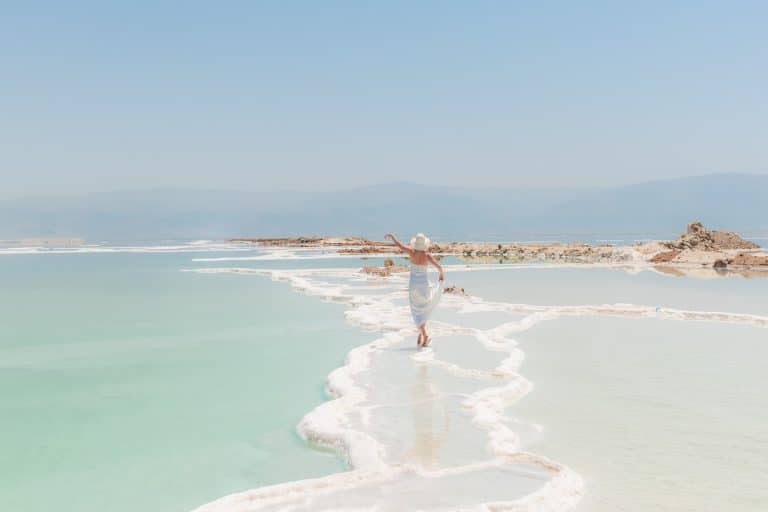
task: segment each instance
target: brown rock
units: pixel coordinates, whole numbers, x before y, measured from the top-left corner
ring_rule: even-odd
[[[397,265],[393,264],[389,266],[380,267],[372,266],[364,266],[359,272],[370,275],[375,275],[381,277],[387,277],[395,273],[407,272],[409,268],[403,265]]]
[[[444,288],[444,293],[462,295],[467,295],[464,289],[465,288],[460,288],[454,285],[455,286],[449,286]]]
[[[682,251],[678,250],[670,250],[672,251],[661,252],[657,254],[651,259],[651,263],[666,263],[671,261],[679,255]]]
[[[701,222],[697,221],[688,225],[686,230],[686,234],[691,235],[695,235],[707,232],[706,230]]]
[[[750,266],[758,266],[762,267],[764,266],[768,267],[768,256],[761,254],[740,253],[728,261],[729,265]]]
[[[305,247],[310,246],[320,245],[323,239],[319,237],[297,237],[291,238],[285,237],[287,238],[237,238],[228,240],[231,242],[252,243],[265,246]]]
[[[229,242],[251,243],[266,246],[289,247],[339,247],[343,248],[339,252],[345,252],[365,254],[383,252],[392,252],[393,245],[380,242],[376,242],[360,237],[313,237],[302,236],[298,237],[260,238],[238,238],[230,239]]]
[[[359,271],[362,273],[371,275],[375,275],[385,277],[389,275],[388,269],[372,266],[365,266]]]
[[[714,251],[738,249],[756,249],[760,247],[752,242],[745,240],[737,234],[732,232],[716,231],[709,231],[699,222],[694,222],[687,227],[686,232],[675,241],[664,244],[669,249],[683,250],[696,249],[694,250]]]
[[[343,248],[338,250],[339,254],[359,254],[363,255],[380,254],[386,254],[398,251],[391,246],[370,244],[362,247],[350,248]]]
[[[737,249],[758,249],[760,246],[753,242],[744,239],[735,233],[718,231],[711,232],[714,243],[716,247],[722,250]]]

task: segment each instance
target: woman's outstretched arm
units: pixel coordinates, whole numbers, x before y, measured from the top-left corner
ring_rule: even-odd
[[[443,281],[445,277],[444,270],[443,268],[432,254],[428,253],[427,252],[427,257],[430,263],[433,265],[438,269],[439,273],[439,281]]]
[[[399,241],[395,236],[394,234],[390,233],[389,233],[385,235],[385,238],[389,238],[399,249],[405,252],[410,255],[411,255],[413,251],[410,247],[406,246]]]

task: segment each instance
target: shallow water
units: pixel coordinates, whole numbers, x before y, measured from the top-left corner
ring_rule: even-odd
[[[381,264],[381,259],[336,258],[326,254],[274,252],[206,253],[4,255],[0,260],[0,379],[4,393],[0,400],[1,425],[0,503],[4,509],[52,510],[64,503],[79,510],[185,510],[233,492],[257,489],[207,506],[205,511],[276,510],[261,485],[290,481],[277,493],[303,511],[376,503],[382,511],[417,505],[432,511],[503,500],[516,501],[535,493],[554,510],[565,510],[585,491],[578,510],[759,510],[768,499],[761,483],[768,471],[766,403],[761,386],[765,356],[766,322],[743,317],[699,315],[709,321],[690,321],[670,308],[768,315],[768,280],[679,278],[647,271],[632,275],[615,269],[530,266],[449,268],[448,284],[458,284],[479,300],[445,296],[431,323],[434,350],[415,351],[403,275],[387,279],[367,278],[355,270],[365,264]],[[332,444],[352,441],[347,454],[311,449],[295,434],[297,423],[302,434]],[[334,371],[327,385],[341,400],[324,403],[323,382],[351,348],[374,341],[349,355],[350,366]],[[345,470],[344,457],[355,462],[358,471],[299,481]],[[579,309],[602,304],[633,304],[647,308],[606,307]],[[519,449],[548,458],[514,458]],[[538,510],[545,502],[533,501],[519,510]]]
[[[763,483],[768,467],[768,403],[762,390],[764,360],[768,354],[765,316],[757,328],[748,317],[701,314],[697,311],[766,314],[767,281],[728,277],[707,280],[673,277],[649,271],[633,274],[606,268],[515,267],[449,272],[449,281],[493,302],[475,301],[468,310],[460,300],[442,304],[433,320],[434,358],[417,359],[416,367],[408,363],[408,339],[372,359],[371,370],[359,377],[360,384],[369,388],[368,401],[376,406],[351,424],[374,435],[386,447],[387,461],[396,465],[404,461],[426,468],[447,467],[475,462],[488,456],[488,444],[456,397],[473,396],[489,385],[479,377],[500,368],[506,351],[476,350],[480,336],[512,336],[519,344],[508,353],[524,378],[533,383],[533,390],[506,408],[506,423],[518,436],[521,448],[567,465],[585,479],[585,493],[577,511],[649,510],[759,510],[768,500]],[[529,305],[537,320],[530,322],[515,304]],[[699,320],[686,320],[677,310],[691,311]],[[450,489],[440,489],[440,496],[461,497]],[[494,494],[487,490],[474,499],[492,500]],[[461,332],[446,333],[443,326],[453,326]],[[497,308],[506,302],[514,306],[508,311]],[[379,318],[381,326],[400,324]],[[402,299],[392,298],[392,303],[405,308]],[[428,509],[441,510],[436,501]],[[565,310],[546,306],[571,306]]]
[[[747,326],[649,319],[569,318],[546,322],[516,336],[528,356],[520,371],[536,384],[534,390],[511,409],[515,417],[544,426],[541,434],[528,438],[526,448],[566,462],[586,479],[588,491],[579,511],[641,511],[652,510],[697,511],[757,511],[768,506],[768,396],[765,392],[765,362],[768,358],[767,329]]]
[[[329,372],[343,362],[345,352],[362,341],[358,331],[344,324],[341,305],[325,303],[295,294],[286,285],[263,279],[228,275],[211,276],[179,272],[193,257],[187,254],[49,254],[0,257],[0,454],[0,510],[38,511],[68,509],[82,511],[182,511],[239,489],[340,471],[346,466],[334,454],[308,450],[294,428],[306,411],[326,399],[321,385]]]
[[[481,297],[486,300],[539,305],[592,305],[626,303],[641,305],[708,311],[719,311],[768,315],[768,277],[748,279],[735,275],[710,279],[699,279],[666,275],[648,269],[634,274],[618,268],[540,266],[510,266],[505,269],[470,272],[455,272],[446,279],[448,283],[464,287],[467,293]]]

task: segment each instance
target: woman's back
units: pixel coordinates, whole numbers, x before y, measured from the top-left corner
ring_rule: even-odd
[[[410,256],[410,262],[415,265],[426,265],[430,262],[426,251],[414,251]]]

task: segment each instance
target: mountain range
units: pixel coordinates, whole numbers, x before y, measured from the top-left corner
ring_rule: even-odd
[[[308,235],[357,235],[379,238],[390,230],[405,235],[420,230],[439,240],[519,240],[551,235],[586,239],[599,234],[672,234],[680,232],[690,221],[699,220],[709,227],[744,232],[768,232],[768,175],[727,173],[642,183],[618,187],[567,188],[558,186],[534,188],[454,187],[398,182],[319,193],[260,190],[220,190],[174,189],[135,190],[91,194],[74,197],[54,197],[0,201],[0,238],[79,237],[89,240],[142,240]]]

